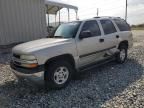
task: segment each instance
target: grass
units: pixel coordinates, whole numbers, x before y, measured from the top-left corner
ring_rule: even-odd
[[[144,27],[132,27],[132,30],[144,30]]]

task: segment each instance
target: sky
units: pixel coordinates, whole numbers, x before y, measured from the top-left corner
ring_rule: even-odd
[[[79,10],[78,13],[79,19],[86,19],[91,18],[97,16],[97,8],[99,8],[99,16],[112,16],[125,18],[125,12],[126,0],[61,0],[64,2],[78,6]],[[133,24],[139,24],[144,23],[144,0],[128,0],[128,23]],[[67,19],[67,11],[66,9],[62,9],[61,11],[61,15],[62,21],[68,20]],[[71,20],[75,20],[75,14],[74,10],[70,10],[71,16]]]

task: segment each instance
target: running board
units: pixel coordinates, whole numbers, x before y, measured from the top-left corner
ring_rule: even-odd
[[[79,69],[80,72],[86,71],[100,66],[115,60],[115,58],[114,57],[110,57],[110,58],[104,60],[94,63],[84,66],[80,68]]]

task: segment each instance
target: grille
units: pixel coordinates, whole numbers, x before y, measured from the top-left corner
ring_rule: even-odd
[[[13,57],[20,59],[20,55],[14,54],[13,53]]]
[[[20,55],[16,54],[13,54],[13,63],[18,66],[22,65],[21,64],[19,61],[20,59]]]
[[[14,64],[20,66],[21,64],[21,63],[14,61]]]

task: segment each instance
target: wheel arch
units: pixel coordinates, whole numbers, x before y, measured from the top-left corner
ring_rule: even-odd
[[[125,41],[121,41],[119,44],[118,49],[123,45],[125,45],[128,49],[129,45],[129,44],[127,40],[123,40]]]
[[[75,69],[75,62],[74,57],[70,54],[64,54],[62,55],[58,55],[60,56],[53,57],[49,59],[45,62],[45,68],[47,68],[48,67],[50,63],[55,62],[53,61],[64,60],[70,62]]]

